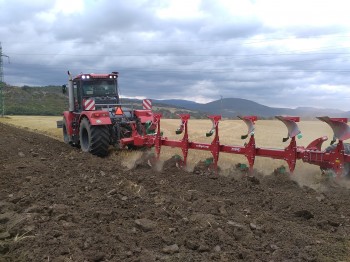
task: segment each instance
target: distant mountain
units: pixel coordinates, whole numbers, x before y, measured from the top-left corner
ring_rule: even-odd
[[[335,109],[321,109],[310,107],[299,107],[295,109],[285,108],[275,108],[260,104],[250,100],[237,98],[227,98],[204,104],[197,103],[192,101],[178,99],[160,100],[153,99],[153,105],[154,111],[162,113],[164,118],[178,118],[177,114],[190,113],[192,118],[204,118],[208,115],[217,114],[227,118],[235,118],[239,115],[256,115],[261,118],[271,118],[277,115],[290,115],[299,116],[305,118],[313,118],[317,116],[344,117],[350,118],[350,111],[347,112]],[[6,85],[4,89],[5,103],[5,114],[32,115],[61,115],[63,111],[68,108],[68,96],[61,93],[61,87],[56,86],[36,87],[23,86],[21,87],[15,87]],[[130,104],[135,108],[142,108],[142,100],[124,98],[122,101],[123,104]]]
[[[200,104],[192,101],[187,100],[175,99],[171,99],[169,100],[153,100],[153,103],[155,103],[171,105],[178,107],[181,107],[192,110],[196,110]]]
[[[323,109],[308,107],[299,107],[295,109],[294,110],[295,114],[298,115],[305,117],[319,116],[324,116],[343,117],[348,117],[350,116],[349,112],[341,111],[343,110],[333,109]]]
[[[210,114],[220,114],[226,117],[235,117],[239,115],[257,115],[261,117],[269,117],[278,114],[286,114],[285,109],[279,108],[274,108],[263,105],[249,100],[237,98],[226,98],[224,99],[215,101],[199,106],[199,110],[212,113]]]
[[[209,114],[219,114],[224,117],[233,118],[240,115],[256,115],[262,118],[271,118],[277,115],[288,115],[299,116],[305,118],[313,118],[317,116],[344,117],[350,117],[350,112],[347,112],[335,109],[322,109],[310,107],[299,107],[295,109],[287,108],[281,108],[269,107],[255,102],[250,100],[237,98],[226,98],[221,100],[217,100],[209,103],[203,104],[196,103],[191,101],[182,100],[162,100],[163,103],[168,103],[168,101],[171,101],[171,104],[177,106],[183,106],[188,109],[194,110],[198,110],[204,113]]]

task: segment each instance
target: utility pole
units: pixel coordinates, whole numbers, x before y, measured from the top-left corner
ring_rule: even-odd
[[[4,97],[4,91],[3,93],[4,86],[4,82],[3,65],[3,57],[7,57],[9,61],[9,56],[6,55],[2,53],[2,46],[0,41],[0,100],[1,104],[0,108],[1,112],[1,117],[4,117],[5,109],[4,102],[5,104]]]

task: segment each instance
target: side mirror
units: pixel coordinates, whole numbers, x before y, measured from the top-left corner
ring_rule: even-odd
[[[67,89],[66,85],[62,85],[62,93],[65,94],[66,94],[67,90]]]

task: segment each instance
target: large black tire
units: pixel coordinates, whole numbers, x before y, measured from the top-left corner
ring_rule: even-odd
[[[350,163],[348,162],[347,161],[344,165],[344,170],[343,175],[348,178],[350,179]],[[350,154],[350,144],[348,143],[344,143],[344,150],[345,154]],[[325,149],[326,152],[329,152],[334,151],[337,146],[337,144],[333,144]]]
[[[109,130],[107,126],[91,126],[87,118],[84,118],[80,124],[79,136],[80,140],[80,145],[83,152],[88,152],[94,155],[98,156],[103,157],[108,155],[108,151],[110,139],[110,135]]]

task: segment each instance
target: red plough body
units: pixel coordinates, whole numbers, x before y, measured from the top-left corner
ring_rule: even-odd
[[[153,114],[153,123],[156,127],[156,133],[148,135],[145,134],[141,135],[136,131],[136,125],[132,125],[133,133],[132,137],[121,141],[122,146],[132,143],[139,146],[155,147],[156,159],[159,159],[162,147],[165,146],[175,148],[182,148],[183,159],[179,163],[180,167],[185,167],[187,163],[187,157],[190,150],[200,150],[212,152],[213,162],[209,168],[213,169],[217,174],[219,156],[221,152],[224,153],[244,155],[248,162],[250,172],[252,172],[256,156],[285,160],[292,174],[296,165],[296,161],[300,159],[304,162],[320,166],[324,170],[331,169],[339,176],[343,175],[344,163],[350,163],[350,155],[344,152],[344,145],[343,141],[350,138],[350,128],[347,124],[347,118],[339,118],[319,117],[318,119],[328,124],[332,129],[334,134],[332,143],[339,140],[334,150],[328,152],[321,149],[323,142],[329,139],[326,136],[318,138],[312,142],[307,147],[297,146],[296,137],[301,135],[297,122],[301,121],[299,117],[285,116],[276,116],[276,118],[284,123],[288,130],[288,134],[286,138],[282,138],[284,143],[290,139],[289,145],[282,149],[261,148],[256,146],[254,135],[254,125],[257,120],[257,116],[244,116],[239,118],[245,122],[248,128],[248,133],[240,138],[245,139],[249,137],[249,141],[242,146],[220,144],[219,133],[219,121],[222,119],[220,115],[207,116],[213,123],[212,129],[207,134],[208,137],[214,134],[211,144],[194,142],[189,140],[188,129],[189,114],[180,114],[181,122],[180,127],[176,130],[176,134],[184,134],[181,140],[171,140],[162,136],[160,126],[161,114]]]

